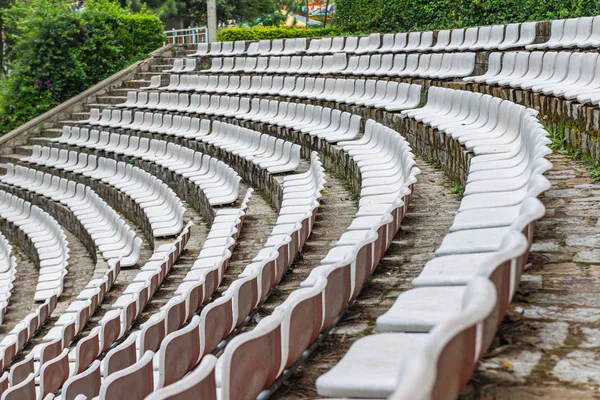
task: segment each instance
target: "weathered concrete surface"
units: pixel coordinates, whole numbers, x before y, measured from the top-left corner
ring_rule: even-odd
[[[600,184],[594,183],[585,167],[580,163],[559,152],[548,157],[555,167],[547,175],[553,186],[541,199],[547,208],[547,214],[538,224],[530,258],[531,266],[525,274],[507,317],[500,326],[495,343],[481,363],[468,388],[463,395],[463,399],[508,399],[513,400],[546,399],[600,399],[600,253],[599,249],[600,227]]]
[[[19,322],[33,309],[35,304],[34,299],[35,288],[39,277],[39,270],[32,259],[29,258],[15,242],[10,241],[13,248],[13,254],[17,259],[17,271],[11,296],[3,322],[0,326],[0,340]]]

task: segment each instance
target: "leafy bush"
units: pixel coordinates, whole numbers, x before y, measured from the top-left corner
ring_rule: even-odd
[[[107,0],[90,0],[86,8],[78,11],[71,8],[68,2],[58,2],[50,0],[33,0],[29,2],[18,2],[6,11],[6,30],[9,47],[8,55],[10,72],[0,80],[0,133],[5,133],[61,103],[136,61],[147,57],[148,53],[160,47],[164,40],[162,24],[158,17],[144,10],[139,13],[132,13],[120,7],[118,3]]]
[[[282,25],[286,21],[288,17],[288,13],[283,13],[278,10],[274,12],[261,17],[256,20],[257,25],[266,26],[278,27]]]
[[[592,0],[406,0],[336,0],[337,7],[335,21],[336,27],[345,32],[362,33],[381,32],[379,33],[457,28],[462,27],[530,21],[536,21],[594,15],[600,14],[600,2]]]
[[[255,40],[288,38],[309,37],[334,36],[340,35],[340,31],[335,28],[317,28],[313,29],[299,28],[292,28],[270,27],[257,26],[250,28],[225,28],[218,32],[217,41]]]
[[[245,22],[249,23],[253,23],[259,18],[278,11],[278,2],[274,0],[216,0],[217,14],[219,21],[235,20],[239,23]],[[207,21],[207,0],[186,0],[181,2],[186,5],[186,11],[197,21]]]

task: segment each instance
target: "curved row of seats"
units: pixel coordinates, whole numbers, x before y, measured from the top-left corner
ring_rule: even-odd
[[[550,36],[549,40],[545,42],[536,44],[531,44],[524,47],[528,50],[574,48],[588,48],[600,46],[600,17],[586,17],[574,18],[563,20],[555,20],[551,22]]]
[[[223,76],[169,75],[170,85],[158,87],[162,91],[211,93],[233,95],[249,95],[294,96],[310,98],[332,101],[344,96],[344,91],[355,87],[357,81],[364,86],[368,80],[348,78],[325,78],[303,77],[273,76],[261,75],[253,76],[221,75]],[[126,102],[114,105],[118,107],[134,107],[136,103],[145,104],[149,103],[151,107],[175,107],[169,105],[156,94],[144,92],[128,91]],[[398,100],[405,97],[401,94],[411,87],[415,88],[421,85],[411,85],[390,81],[381,81],[387,84],[387,90],[392,98],[392,94],[397,92],[396,96]],[[345,95],[352,95],[352,91]],[[156,76],[159,80],[162,76]]]
[[[78,341],[74,348],[69,349],[75,336],[82,331],[91,316],[102,301],[104,294],[96,284],[91,289],[85,288],[44,337],[42,344],[36,345],[23,361],[12,366],[11,371],[12,379],[5,396],[22,396],[26,393],[38,393],[34,398],[43,398],[58,391],[68,381],[69,377],[74,376],[83,371],[93,362],[98,355],[108,350],[119,338],[123,337],[130,328],[158,287],[153,286],[154,279],[147,279],[140,282],[134,279],[111,306],[109,311],[105,314],[94,329],[85,337]],[[191,221],[173,243],[159,246],[137,276],[151,269],[157,277],[164,278],[178,258],[190,237]],[[69,396],[65,394],[65,398],[72,399],[76,396]],[[163,280],[159,279],[158,285]]]
[[[153,123],[153,119],[146,116],[140,119],[136,114],[135,119],[131,119],[131,114],[125,113],[121,114],[113,112],[112,108],[106,108],[101,111],[97,108],[91,108],[89,119],[78,121],[79,124],[111,128],[116,128],[136,131],[143,130]],[[203,121],[197,118],[180,116],[178,120],[173,119],[173,123],[178,123],[177,128],[190,136],[202,135],[206,130],[208,121]],[[167,105],[164,100],[161,102],[158,94],[140,92],[140,109],[164,111],[175,111],[175,109]],[[170,130],[164,131],[155,130],[150,130],[147,132],[154,133],[160,133],[173,134]],[[100,135],[100,131],[92,132],[86,132],[93,137]],[[117,104],[116,107],[129,107],[129,105],[121,104]]]
[[[155,389],[172,384],[193,368],[202,356],[215,350],[221,341],[249,319],[249,315],[261,304],[292,263],[311,232],[318,205],[318,200],[324,181],[323,170],[316,154],[313,154],[311,168],[306,174],[287,176],[284,183],[283,204],[276,224],[264,247],[247,267],[222,295],[204,308],[199,317],[195,317],[187,326],[167,336],[155,357],[158,361],[158,368],[155,368]],[[186,346],[190,339],[199,346],[194,346],[194,352],[190,354]],[[195,342],[193,338],[200,338],[199,342]]]
[[[6,238],[0,233],[0,313],[0,326],[4,319],[9,301],[12,293],[13,285],[15,278],[17,261],[15,256],[12,253],[12,247]]]
[[[88,178],[104,182],[127,195],[142,208],[148,219],[155,237],[173,236],[179,233],[183,226],[183,217],[185,208],[173,190],[153,175],[135,166],[104,157],[43,146],[35,145],[31,156],[23,158],[22,161],[82,175]]]
[[[545,208],[536,197],[549,188],[550,184],[543,174],[553,166],[543,157],[549,153],[547,133],[535,116],[537,112],[513,103],[477,93],[432,87],[429,92],[427,104],[422,108],[402,112],[464,144],[474,152],[463,199],[449,233],[436,251],[437,257],[427,263],[422,272],[413,282],[414,289],[402,293],[388,312],[377,319],[376,328],[381,333],[358,340],[335,367],[316,381],[319,395],[350,398],[389,398],[398,399],[431,398],[456,398],[470,377],[478,360],[493,340],[497,326],[502,320],[518,285],[533,237],[535,222],[544,215]]]
[[[304,128],[318,127],[320,128],[309,130],[317,136],[331,142],[342,140],[351,140],[359,134],[360,128],[360,117],[346,112],[343,113],[330,108],[303,104],[264,100],[224,96],[207,96],[208,100],[204,100],[205,108],[194,107],[196,113],[207,114],[268,123],[283,126],[300,130]],[[172,129],[177,117],[166,114],[161,114],[161,118],[144,118],[153,123],[143,130],[156,128],[155,124],[165,128],[175,136],[202,141],[211,133],[209,120],[201,120],[207,122],[206,129],[202,134],[188,135],[177,130],[176,126]],[[223,149],[232,153],[247,156],[251,159],[266,152],[268,144],[278,141],[266,135],[259,136],[255,136],[247,149],[236,147],[230,148],[225,146]],[[284,160],[289,159],[296,163],[296,158],[294,154],[281,152],[281,156]],[[200,100],[192,95],[192,104]],[[238,129],[235,125],[225,124],[231,129]],[[292,144],[287,144],[286,147],[293,148]],[[223,126],[221,121],[217,126]]]
[[[101,150],[108,153],[115,153],[152,162],[175,173],[189,180],[202,190],[209,202],[213,206],[233,203],[238,199],[240,178],[238,174],[228,165],[217,159],[182,146],[161,140],[144,138],[123,134],[104,132],[99,135],[88,134],[88,128],[71,127],[66,125],[63,128],[63,135],[54,141],[82,148]]]
[[[165,326],[165,315],[160,311],[142,325],[137,339],[128,339],[114,351],[115,355],[134,350],[136,355],[126,367],[116,371],[104,379],[99,398],[111,398],[117,393],[133,398],[143,398],[154,390],[174,383],[194,367],[203,355],[215,350],[221,341],[249,319],[249,315],[268,295],[292,263],[295,257],[310,234],[319,203],[320,192],[324,182],[324,171],[317,155],[313,153],[311,157],[311,167],[306,173],[286,176],[284,180],[284,197],[278,220],[265,246],[240,275],[222,295],[204,307],[200,316],[194,316],[194,309],[177,320],[181,325]],[[226,267],[226,262],[217,261],[214,253],[209,247],[200,253],[211,252],[208,258],[199,258],[179,288],[185,285],[186,295],[181,297],[188,302],[200,299],[198,306],[210,297],[218,285]],[[207,243],[225,231],[230,232],[224,225],[239,220],[237,214],[229,212],[221,220],[212,226]],[[189,292],[192,288],[205,285],[205,291],[195,296]],[[214,277],[205,273],[214,269],[218,272]],[[85,391],[85,395],[90,398],[96,394]],[[144,379],[141,379],[140,371],[145,371]],[[188,325],[178,328],[185,322],[191,320]],[[170,300],[175,304],[181,300]]]
[[[141,239],[135,240],[135,233],[127,223],[104,201],[89,187],[57,176],[23,166],[8,164],[7,173],[0,177],[0,182],[33,192],[66,205],[89,233],[105,260],[121,258],[121,266],[133,266],[138,262],[140,255]]]
[[[175,116],[165,113],[134,112],[109,109],[105,109],[100,113],[99,109],[92,109],[93,118],[99,118],[96,124],[114,129],[131,129],[142,132],[171,135],[200,141],[240,156],[273,174],[293,171],[298,167],[300,160],[300,147],[290,142],[268,136],[255,131],[228,124],[221,125],[221,129],[233,134],[236,138],[248,143],[255,143],[257,146],[247,147],[234,146],[230,151],[228,145],[236,145],[237,141],[229,143],[221,137],[215,137],[215,125],[211,129],[210,120],[199,120],[201,129],[192,133],[184,127],[177,126],[177,122],[182,120],[181,116]],[[154,153],[159,152],[161,142],[153,139],[132,137],[104,131],[95,134],[91,131],[65,126],[61,137],[54,140],[59,143],[66,143],[80,147],[85,147],[139,157],[161,164],[167,161],[156,158]],[[213,193],[209,190],[206,194],[212,205],[226,204],[230,197]],[[219,176],[236,176],[232,169],[221,162],[215,160],[220,168]],[[144,108],[145,104],[129,104],[130,108]],[[183,167],[176,163],[168,162],[172,166]],[[200,158],[202,154],[195,151],[195,157]],[[235,179],[231,184],[237,189],[237,183]],[[182,104],[188,104],[187,99],[182,99]],[[202,181],[196,182],[202,189]],[[132,124],[136,126],[122,128]],[[169,148],[174,145],[165,145]],[[193,166],[188,164],[185,168]]]
[[[47,357],[41,358],[27,357],[19,375],[24,379],[30,373],[34,375],[47,364],[54,380],[51,388],[47,390],[39,389],[42,393],[54,393],[62,387],[62,398],[71,400],[82,393],[92,397],[98,395],[102,378],[128,366],[135,361],[137,345],[142,353],[144,348],[161,345],[156,336],[176,329],[186,317],[186,311],[193,315],[198,305],[193,302],[201,302],[209,297],[216,287],[212,285],[215,272],[222,268],[226,261],[215,262],[215,269],[205,269],[206,276],[195,274],[193,282],[189,273],[190,280],[182,283],[177,291],[179,301],[172,300],[160,309],[158,322],[153,317],[140,327],[140,331],[130,334],[123,343],[115,346],[115,342],[126,335],[137,315],[139,315],[156,291],[184,248],[190,236],[191,221],[174,243],[160,246],[118,299],[110,306],[112,310],[105,314],[97,327],[70,349],[67,356],[59,355],[62,364],[67,366],[66,373],[64,369],[54,367],[54,362]],[[239,234],[243,220],[243,214],[253,189],[249,189],[240,209],[220,209],[215,221],[221,217],[230,216],[229,221],[218,221],[213,224],[212,243],[205,242],[203,253],[207,248],[218,250],[216,241],[228,240],[225,247],[230,248],[232,238]],[[102,365],[96,358],[105,353]],[[29,379],[26,384],[29,388],[36,387]],[[200,258],[205,260],[209,257],[201,253]],[[21,390],[16,383],[13,390]],[[232,253],[224,251],[230,257]]]
[[[484,75],[463,78],[468,82],[482,83],[497,86],[508,86],[530,91],[577,101],[584,104],[589,103],[596,105],[600,104],[600,59],[597,53],[550,52],[526,52],[492,53],[490,56],[488,69]]]
[[[34,297],[35,301],[44,301],[53,296],[59,297],[62,293],[64,277],[67,273],[69,253],[68,243],[65,233],[55,219],[38,207],[18,197],[0,190],[0,218],[7,220],[26,235],[31,241],[36,251],[39,264],[39,276]]]
[[[315,106],[311,104],[280,102],[276,100],[243,97],[210,95],[182,95],[177,95],[177,101],[181,100],[183,104],[178,110],[187,112],[228,117],[233,117],[237,119],[267,123],[300,131],[304,133],[317,136],[331,142],[343,140],[352,140],[358,135],[360,126],[360,117],[338,111],[327,107]],[[376,81],[368,81],[374,83],[363,91],[357,90],[340,100],[350,104],[388,104],[386,100],[388,91],[377,91]],[[402,90],[401,98],[394,99],[394,108],[399,110],[415,106],[419,103],[417,94],[420,90],[420,85],[404,85]],[[129,107],[138,108],[137,102]]]
[[[420,101],[420,85],[403,83],[381,80],[344,79],[328,80],[321,78],[294,78],[285,82],[286,86],[277,91],[273,86],[273,80],[265,77],[254,80],[261,89],[254,89],[250,92],[240,88],[239,94],[271,95],[276,92],[278,96],[303,99],[333,101],[350,105],[358,105],[383,109],[390,111],[400,111],[404,109],[414,108]],[[225,95],[220,96],[212,95],[165,93],[152,93],[146,97],[143,92],[128,92],[129,103],[124,107],[135,108],[143,108],[150,102],[155,103],[162,108],[167,107],[173,111],[229,117],[235,117],[243,111],[247,111],[260,101],[258,99]],[[169,126],[163,127],[164,122],[159,118],[155,121],[151,113],[143,114],[137,111],[133,117],[138,123],[143,124],[143,130],[150,129],[157,131],[173,131]],[[126,123],[132,118],[131,112],[126,111],[114,113],[114,119],[121,117]],[[185,133],[177,135],[189,138],[201,137],[206,131],[199,133]],[[227,92],[237,92],[232,81],[232,87]],[[94,115],[100,115],[100,111],[95,108]],[[173,121],[175,117],[171,117],[167,122]],[[104,109],[102,115],[109,114]],[[345,114],[350,120],[351,114]]]
[[[207,396],[216,396],[216,383],[220,386],[220,398],[243,399],[255,398],[264,389],[268,388],[284,371],[298,360],[304,351],[317,337],[322,330],[327,330],[338,318],[347,305],[358,293],[390,243],[399,226],[407,206],[418,169],[413,168],[414,161],[407,144],[393,131],[369,120],[366,129],[369,133],[363,141],[344,143],[361,170],[364,180],[359,213],[345,234],[304,284],[306,288],[295,292],[273,315],[262,320],[255,329],[236,338],[226,347],[222,362],[217,368],[217,382],[204,379],[193,381],[192,386]],[[153,398],[162,399],[169,393],[176,393],[182,388],[182,381],[155,393]],[[282,335],[282,341],[274,340],[277,335]],[[207,374],[214,379],[215,375]]]
[[[243,77],[235,76],[221,76],[206,80],[199,79],[195,85],[194,80],[174,79],[172,74],[170,85],[159,89],[169,91],[191,91],[231,95],[248,95],[289,97],[312,100],[333,101],[350,105],[359,105],[383,109],[392,112],[413,108],[419,105],[421,96],[421,85],[382,80],[369,80],[357,79],[266,76]],[[121,107],[136,107],[138,103],[157,101],[160,107],[166,107],[178,110],[180,103],[187,104],[187,97],[171,93],[169,97],[156,95],[149,97],[141,94],[145,92],[127,92],[127,101],[116,106]],[[195,103],[194,98],[190,98],[189,103]]]
[[[205,307],[199,317],[194,317],[188,325],[168,335],[155,356],[155,375],[154,388],[146,386],[151,391],[170,385],[176,382],[194,367],[203,356],[216,350],[220,342],[236,331],[243,324],[248,321],[252,312],[265,300],[293,262],[311,233],[319,203],[320,193],[325,184],[324,171],[317,154],[313,153],[311,157],[311,167],[306,173],[286,176],[283,183],[284,194],[279,216],[272,231],[263,248],[239,276],[223,294]],[[190,352],[189,343],[193,343],[194,352]]]
[[[348,60],[344,54],[335,54],[331,56],[312,56],[239,58],[212,58],[210,69],[198,70],[173,71],[170,68],[161,72],[168,73],[194,72],[198,74],[227,74],[231,73],[262,74],[326,75],[335,74],[340,74],[362,76],[376,75],[392,77],[408,77],[445,79],[469,76],[474,70],[476,53],[420,54],[396,54],[352,56]]]
[[[407,206],[418,169],[414,167],[414,159],[406,142],[394,131],[370,120],[365,129],[369,133],[365,139],[343,143],[344,149],[359,167],[363,177],[363,187],[357,215],[340,239],[327,255],[302,284],[302,288],[295,291],[269,316],[262,319],[254,329],[235,338],[229,343],[216,366],[216,377],[195,382],[196,390],[207,390],[223,399],[254,399],[264,390],[269,388],[281,375],[288,375],[288,369],[302,358],[306,349],[339,319],[340,315],[358,294],[390,244],[399,227]],[[154,395],[157,399],[180,387],[179,383]]]
[[[235,125],[214,121],[212,124],[211,133],[205,137],[199,138],[202,142],[211,145],[250,161],[272,174],[288,172],[296,170],[300,163],[300,146],[293,143]]]
[[[27,315],[8,332],[0,342],[0,362],[3,370],[9,366],[19,353],[45,323],[56,307],[57,303],[57,295],[52,295]],[[7,388],[9,381],[9,373],[5,372],[0,377],[0,390]]]
[[[108,268],[100,278],[91,280],[53,325],[46,335],[42,339],[42,343],[37,345],[21,360],[13,364],[7,374],[7,384],[0,388],[0,393],[5,398],[26,398],[30,399],[43,398],[39,393],[51,393],[55,386],[54,378],[69,372],[64,367],[64,359],[60,358],[61,352],[65,352],[69,344],[82,329],[104,299],[105,294],[109,291],[120,273],[120,265],[119,260],[111,260]],[[49,367],[41,368],[48,363]],[[40,388],[36,390],[36,382]],[[9,365],[5,362],[4,367]]]
[[[523,47],[533,43],[536,37],[536,22],[527,22],[520,24],[514,24],[476,27],[464,29],[444,30],[438,31],[434,42],[434,35],[432,31],[389,34],[372,34],[368,36],[356,37],[330,37],[318,38],[309,40],[305,38],[265,40],[246,43],[245,41],[202,43],[198,44],[197,51],[189,55],[194,57],[253,56],[287,56],[299,54],[329,54],[340,52],[351,54],[412,52],[465,51],[505,49]],[[557,24],[556,30],[560,29]]]

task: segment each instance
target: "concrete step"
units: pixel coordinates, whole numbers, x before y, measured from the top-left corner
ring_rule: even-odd
[[[61,124],[61,126],[68,125],[78,125],[80,120],[86,119],[87,117],[87,116],[85,117],[80,119],[76,119],[62,120],[58,122]],[[85,114],[89,116],[89,113],[85,113]],[[83,114],[82,112],[81,114]]]
[[[44,137],[50,138],[53,137],[57,137],[61,135],[62,133],[62,124],[59,128],[59,126],[50,128],[47,128],[39,132],[39,136]]]
[[[101,102],[98,102],[94,103],[90,103],[83,106],[83,107],[87,114],[89,114],[89,110],[92,108],[98,108],[101,110],[105,108],[115,108],[113,104]]]
[[[30,140],[31,144],[34,145],[46,146],[49,144],[54,143],[50,141],[49,138],[43,137],[35,137]]]
[[[118,88],[112,89],[109,93],[110,96],[116,97],[120,97],[126,99],[128,91],[129,92],[135,92],[140,91],[142,90],[136,87],[121,87],[123,88]]]
[[[29,156],[32,154],[33,146],[31,145],[21,145],[23,146],[18,146],[14,148],[14,154],[20,156]]]
[[[12,154],[7,154],[5,155],[0,155],[0,163],[11,163],[15,164],[18,163],[23,156],[22,155]]]
[[[96,101],[100,104],[109,104],[113,105],[123,103],[126,99],[126,95],[124,96],[106,95],[108,96],[98,96]]]

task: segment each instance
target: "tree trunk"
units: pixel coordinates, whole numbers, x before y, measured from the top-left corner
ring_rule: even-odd
[[[5,74],[4,55],[5,48],[4,37],[4,30],[3,15],[1,11],[0,12],[0,76],[4,75]]]
[[[329,0],[326,0],[325,9],[324,17],[323,22],[323,28],[325,28],[327,23],[328,12],[329,4]]]
[[[309,0],[306,0],[305,4],[306,6],[306,12],[305,16],[306,20],[306,28],[309,28]]]

